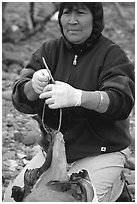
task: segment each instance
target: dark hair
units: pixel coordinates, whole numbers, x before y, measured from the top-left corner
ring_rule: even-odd
[[[89,8],[90,12],[91,10],[91,14],[93,12],[94,4],[95,3],[87,2],[64,2],[60,4],[60,13],[62,13],[64,9],[65,8],[69,9],[71,11],[75,8],[82,8],[86,7]]]
[[[59,23],[61,30],[61,31],[64,36],[63,31],[63,29],[61,23],[61,17],[63,13],[64,8],[68,8],[70,11],[74,9],[75,8],[80,8],[87,7],[91,12],[93,16],[93,29],[92,33],[90,37],[90,40],[92,40],[98,37],[101,33],[104,27],[103,12],[103,7],[101,2],[63,2],[61,3],[60,4],[59,15],[58,17]]]
[[[88,7],[89,8],[91,6],[89,2],[64,2],[59,5],[61,5],[60,8],[60,12],[62,9],[62,13],[64,8],[70,9],[68,10],[71,11],[75,8],[79,8]]]

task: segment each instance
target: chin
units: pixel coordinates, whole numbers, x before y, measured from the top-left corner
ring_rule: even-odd
[[[72,38],[67,38],[69,42],[73,43],[74,44],[80,44],[82,42],[80,40]]]

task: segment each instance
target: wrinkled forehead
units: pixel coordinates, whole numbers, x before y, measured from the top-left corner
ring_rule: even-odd
[[[68,9],[69,11],[82,9],[86,9],[87,8],[85,4],[82,2],[66,2],[65,4],[64,2],[63,9]]]

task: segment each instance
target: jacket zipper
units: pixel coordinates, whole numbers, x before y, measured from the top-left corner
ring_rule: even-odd
[[[73,61],[73,65],[76,66],[77,65],[77,61],[78,55],[75,55]]]

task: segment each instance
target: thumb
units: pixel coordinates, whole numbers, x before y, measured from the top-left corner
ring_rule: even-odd
[[[61,85],[66,83],[59,81],[55,81],[55,85]]]
[[[50,78],[48,71],[45,69],[44,70],[43,68],[42,73],[45,77],[49,77]]]

